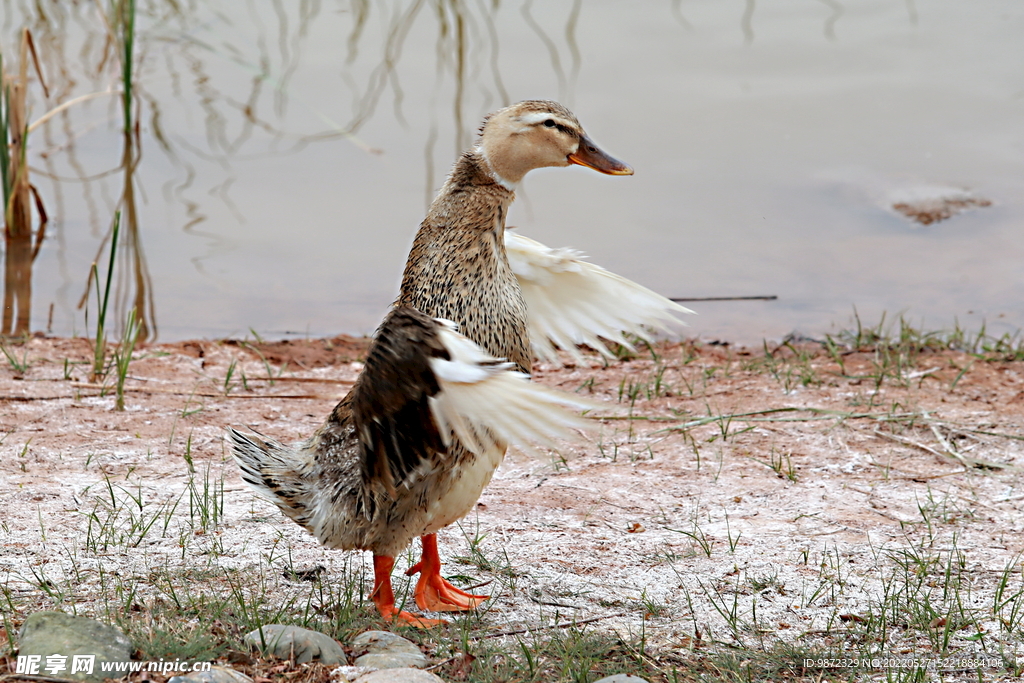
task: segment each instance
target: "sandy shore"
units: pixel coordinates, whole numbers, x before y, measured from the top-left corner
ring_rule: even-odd
[[[564,390],[584,392],[609,403],[605,419],[588,443],[540,458],[513,451],[481,499],[476,514],[441,535],[447,573],[473,583],[492,582],[483,625],[496,631],[556,620],[600,618],[590,627],[635,634],[642,630],[652,651],[693,652],[706,642],[746,642],[755,637],[805,643],[832,638],[884,610],[899,572],[917,571],[931,578],[914,589],[950,619],[949,572],[962,576],[966,604],[955,625],[916,623],[908,616],[886,634],[888,650],[915,654],[934,652],[934,629],[951,631],[946,645],[967,652],[998,650],[1020,659],[1022,626],[999,601],[1022,589],[1020,554],[1024,547],[1024,362],[925,349],[896,362],[877,349],[839,349],[833,354],[812,343],[765,352],[688,342],[618,362],[536,368],[535,380]],[[225,425],[247,425],[285,441],[307,437],[359,373],[366,340],[342,338],[271,343],[194,341],[155,345],[137,351],[126,382],[126,411],[115,411],[113,393],[87,381],[90,348],[86,339],[34,339],[9,351],[28,366],[20,373],[10,362],[0,369],[0,503],[2,507],[0,579],[14,606],[7,625],[15,627],[33,610],[71,605],[80,613],[104,613],[113,599],[109,576],[137,577],[140,605],[163,594],[143,579],[157,570],[186,576],[196,566],[252,570],[261,565],[324,566],[328,577],[370,576],[366,554],[328,551],[244,487],[222,441]],[[192,504],[200,483],[223,503],[213,520]],[[264,576],[271,592],[290,597],[302,588],[278,573]]]

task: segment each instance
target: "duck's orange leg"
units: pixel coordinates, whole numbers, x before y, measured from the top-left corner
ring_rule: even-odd
[[[374,585],[371,597],[379,612],[386,620],[397,621],[406,625],[421,628],[428,628],[447,623],[442,620],[425,618],[406,611],[400,610],[395,606],[395,600],[390,578],[394,563],[394,557],[374,555],[373,559],[374,567]]]
[[[489,595],[475,595],[462,590],[452,585],[441,576],[440,571],[441,564],[437,548],[436,534],[428,534],[421,537],[423,550],[421,561],[411,567],[405,574],[410,575],[421,572],[415,591],[415,601],[421,609],[432,611],[466,611],[471,610],[490,597]]]

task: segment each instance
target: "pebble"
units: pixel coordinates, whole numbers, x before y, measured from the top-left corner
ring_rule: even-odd
[[[167,683],[253,683],[252,679],[244,674],[229,668],[218,666],[212,666],[209,671],[191,672],[187,674],[174,676],[168,679]]]
[[[363,667],[351,666],[345,665],[332,670],[330,673],[332,683],[353,683],[363,676],[376,670]]]
[[[351,641],[350,647],[356,656],[354,666],[371,667],[379,669],[422,668],[429,665],[429,660],[416,644],[407,639],[389,632],[372,630],[360,634]]]
[[[252,648],[282,659],[294,659],[298,664],[318,660],[328,666],[347,664],[347,658],[345,652],[339,643],[325,634],[296,626],[276,624],[270,624],[251,632],[244,637],[244,642]]]
[[[68,615],[61,612],[45,611],[31,614],[26,620],[19,634],[18,651],[19,656],[41,655],[39,674],[84,681],[101,681],[106,677],[100,666],[100,662],[126,662],[131,660],[134,648],[129,638],[118,629],[93,619]],[[74,655],[96,655],[92,674],[81,672],[71,673]],[[67,657],[64,669],[57,671],[46,670],[47,658],[51,655],[61,655]]]
[[[602,678],[593,683],[649,683],[646,679],[627,674],[616,674],[614,675]]]
[[[353,679],[348,683],[445,683],[442,679],[432,673],[413,668],[390,668],[370,672]]]

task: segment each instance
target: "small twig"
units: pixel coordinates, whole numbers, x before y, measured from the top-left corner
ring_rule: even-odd
[[[998,499],[992,502],[999,503],[1013,502],[1017,501],[1024,500],[1024,494],[1021,495],[1013,496],[1001,499]]]
[[[779,299],[777,295],[755,295],[753,296],[732,296],[710,297],[678,297],[670,298],[671,301],[676,302],[713,301],[755,300],[764,300],[766,301]]]
[[[956,427],[957,431],[1003,438],[1024,441],[1024,436],[1020,435],[1007,434],[1003,433],[974,429],[963,427]]]
[[[640,421],[663,422],[678,422],[682,418],[663,416],[650,416],[638,415],[616,416],[600,416],[587,414],[586,416],[596,420],[619,421]]]
[[[859,632],[850,629],[813,629],[804,632],[799,635],[798,638],[803,638],[809,635],[832,635],[855,634]]]
[[[841,420],[858,419],[870,419],[883,422],[896,421],[910,417],[917,417],[917,413],[855,413],[808,407],[783,407],[770,409],[712,416],[696,419],[677,427],[671,427],[651,433],[656,434],[668,431],[685,431],[695,427],[725,420],[736,420],[749,423],[754,422],[802,422],[835,419]],[[812,417],[794,417],[790,418],[770,417],[758,417],[782,412],[807,412],[812,413]]]
[[[447,664],[463,657],[461,653],[460,655],[453,656],[445,659],[433,665],[426,667],[421,670],[425,671],[430,671],[441,667]]]
[[[541,600],[530,595],[527,595],[528,599],[535,603],[540,605],[549,606],[560,607],[570,609],[580,609],[579,606],[565,604]]]
[[[31,124],[28,128],[29,133],[33,132],[41,125],[64,110],[76,104],[98,97],[110,95],[115,96],[119,96],[123,93],[119,90],[107,90],[109,91],[96,92],[80,96],[67,101],[49,110],[38,119]]]
[[[0,402],[11,401],[19,401],[24,402],[35,401],[58,400],[69,398],[68,396],[0,396]]]
[[[946,454],[962,463],[966,466],[967,459],[954,448],[939,431],[938,427],[927,412],[922,411],[922,415],[936,439]]]
[[[894,466],[873,461],[869,463],[879,469],[884,470],[888,473],[881,479],[874,481],[883,481],[887,480],[924,482],[963,474],[967,471],[966,468],[938,474],[919,474],[909,470],[899,468]],[[897,472],[901,474],[893,475],[892,472]]]
[[[352,379],[313,378],[284,376],[280,377],[257,376],[255,377],[247,377],[247,381],[295,382],[337,384],[354,384],[356,380]]]
[[[175,389],[159,387],[125,387],[125,391],[132,391],[142,393],[150,393],[197,396],[213,398],[242,399],[317,399],[330,400],[336,397],[311,394],[239,394],[210,391],[183,391]],[[92,383],[72,383],[72,387],[101,390],[105,388],[104,385]]]
[[[37,674],[29,674],[9,673],[0,676],[0,682],[5,681],[14,680],[35,681],[49,683],[68,683],[69,679]]]
[[[905,520],[900,518],[895,515],[876,508],[870,508],[869,512],[883,517],[892,521],[896,522],[901,525],[908,524],[912,523],[913,520]]]
[[[964,467],[964,473],[972,468],[977,469],[993,469],[997,470],[1011,468],[1011,466],[1004,464],[970,458],[959,454],[955,454],[947,452],[941,452],[927,445],[902,437],[875,429],[873,433],[878,436],[889,439],[915,447],[930,453],[941,459],[951,459],[955,460]]]
[[[950,456],[935,449],[925,444],[903,437],[897,435],[884,432],[878,429],[873,429],[873,433],[877,436],[908,445],[912,446],[925,451],[935,456],[945,462]],[[965,463],[959,459],[960,464],[964,466],[964,472],[968,469]]]
[[[476,636],[471,639],[475,640],[479,640],[498,637],[523,634],[536,631],[560,628],[567,628],[594,622],[610,618],[625,616],[626,612],[621,612],[612,614],[590,618],[583,620],[568,622],[546,626],[531,627]]]

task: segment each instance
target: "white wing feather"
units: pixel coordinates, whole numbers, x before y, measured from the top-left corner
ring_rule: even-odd
[[[580,252],[570,249],[553,249],[506,228],[505,245],[511,267],[518,279],[527,305],[529,334],[534,353],[544,360],[557,362],[556,345],[581,361],[577,345],[587,345],[608,358],[614,357],[601,339],[612,341],[634,350],[624,334],[625,332],[650,342],[650,329],[667,331],[669,324],[681,324],[676,315],[694,312],[640,285],[583,260]]]
[[[593,422],[581,416],[578,411],[598,408],[602,405],[531,382],[529,376],[514,370],[514,365],[491,357],[474,343],[445,324],[440,331],[441,340],[451,356],[450,360],[432,358],[430,363],[441,390],[430,400],[431,409],[442,435],[454,434],[468,449],[479,454],[513,444],[524,446],[531,444],[554,446],[558,440],[579,440],[579,431],[593,427]]]

